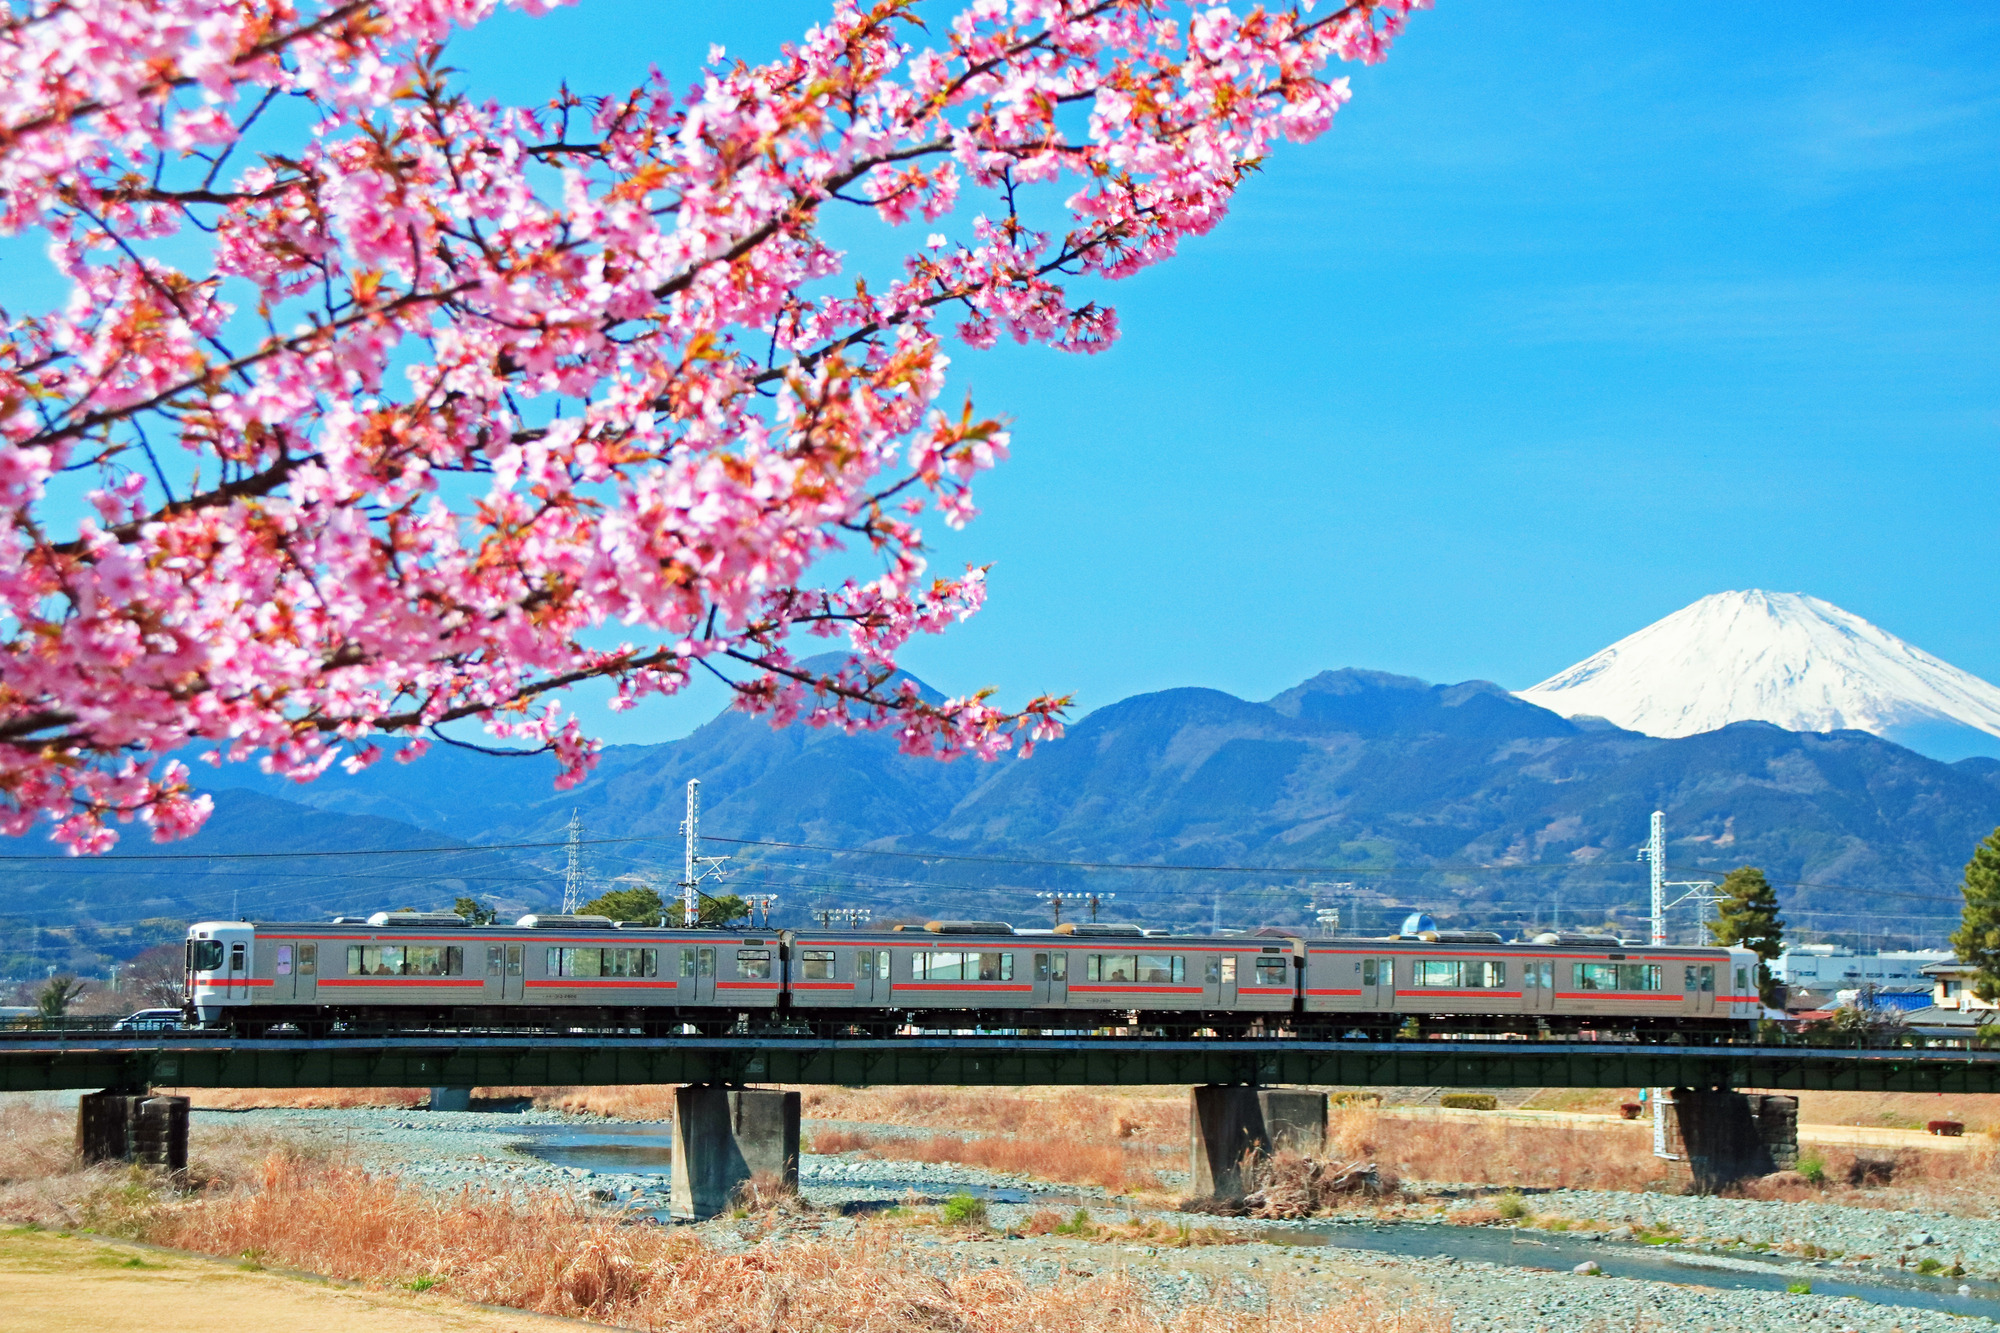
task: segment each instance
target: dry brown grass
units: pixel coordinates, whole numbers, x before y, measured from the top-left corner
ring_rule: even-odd
[[[1922,1129],[1928,1121],[1940,1119],[1957,1120],[1965,1125],[1969,1133],[2000,1133],[2000,1095],[1952,1095],[1909,1093],[1787,1092],[1799,1099],[1799,1119],[1802,1124]]]
[[[1650,1126],[1600,1125],[1576,1127],[1507,1121],[1440,1120],[1396,1117],[1359,1106],[1329,1112],[1330,1156],[1343,1161],[1369,1160],[1404,1179],[1521,1187],[1637,1190],[1669,1177],[1669,1165],[1651,1156]]]
[[[1063,1087],[1033,1088],[891,1087],[862,1089],[800,1086],[802,1114],[811,1118],[921,1127],[959,1133],[1021,1134],[1099,1143],[1150,1143],[1169,1146],[1184,1145],[1187,1128],[1187,1090],[1137,1088],[1110,1094]]]
[[[842,1129],[826,1129],[814,1132],[810,1139],[810,1151],[816,1155],[829,1156],[841,1154],[871,1147],[875,1141],[869,1136],[859,1132]]]
[[[160,1219],[152,1238],[167,1244],[379,1284],[423,1285],[463,1299],[638,1328],[713,1333],[997,1333],[1022,1326],[1053,1333],[1230,1333],[1241,1328],[1241,1312],[1214,1307],[1167,1318],[1150,1307],[1142,1290],[1122,1276],[1065,1279],[1041,1288],[995,1268],[930,1277],[890,1228],[872,1227],[836,1244],[807,1239],[725,1253],[686,1232],[618,1225],[553,1195],[525,1201],[469,1192],[451,1197],[424,1194],[345,1166],[306,1168],[281,1153],[268,1161],[256,1188],[190,1205]],[[1449,1315],[1433,1305],[1385,1302],[1359,1292],[1329,1312],[1310,1313],[1292,1299],[1275,1299],[1257,1322],[1272,1333],[1449,1333]]]
[[[924,1138],[875,1137],[845,1131],[820,1131],[812,1140],[815,1152],[862,1151],[882,1159],[968,1165],[1003,1173],[1019,1173],[1057,1182],[1100,1186],[1114,1193],[1157,1191],[1161,1188],[1157,1173],[1166,1155],[1159,1150],[1125,1143],[1094,1143],[1069,1140],[993,1137],[971,1138],[941,1133]]]
[[[165,1183],[164,1173],[118,1164],[83,1165],[76,1151],[76,1109],[43,1101],[0,1099],[0,1220],[59,1228],[86,1228],[129,1237],[140,1234],[159,1205]],[[191,1138],[189,1169],[181,1185],[192,1190],[227,1189],[253,1176],[259,1162],[286,1142],[274,1134],[233,1130],[227,1134],[201,1135]]]
[[[1521,1109],[1577,1113],[1616,1115],[1621,1104],[1639,1101],[1637,1090],[1628,1088],[1544,1088],[1523,1104]]]

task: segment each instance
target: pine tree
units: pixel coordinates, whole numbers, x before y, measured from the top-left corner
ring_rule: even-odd
[[[498,914],[495,908],[473,897],[461,896],[455,900],[453,911],[473,926],[483,926],[493,924]]]
[[[658,890],[644,885],[611,890],[581,905],[577,910],[581,914],[606,916],[617,922],[657,926],[667,914],[667,908]]]
[[[1978,966],[1971,988],[1977,997],[1988,1002],[2000,995],[2000,828],[1978,845],[1964,871],[1962,925],[1950,938],[1959,960]]]
[[[1769,965],[1783,950],[1783,928],[1776,892],[1759,868],[1744,866],[1730,872],[1721,886],[1722,900],[1718,907],[1718,919],[1708,925],[1714,943],[1744,947],[1758,956],[1757,979],[1759,997],[1769,1006],[1777,996]]]

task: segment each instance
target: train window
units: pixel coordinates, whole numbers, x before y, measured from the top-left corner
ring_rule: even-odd
[[[597,978],[600,974],[601,956],[603,951],[595,948],[583,948],[550,946],[546,949],[545,975],[553,977]]]
[[[692,947],[684,947],[680,951],[679,976],[683,978],[693,978],[696,974],[696,950]]]
[[[1418,960],[1413,965],[1413,984],[1418,987],[1431,988],[1458,988],[1461,983],[1461,964],[1454,960]]]
[[[1657,964],[1641,964],[1625,963],[1618,966],[1619,980],[1618,989],[1624,991],[1658,991],[1662,989],[1662,966]]]
[[[1113,955],[1091,955],[1087,961],[1087,981],[1098,982],[1132,983],[1138,978],[1138,955]]]
[[[276,953],[276,975],[283,976],[292,975],[293,947],[287,944],[277,946]]]
[[[889,980],[891,952],[886,950],[862,950],[857,952],[856,969],[856,980],[865,980],[871,977],[881,980]]]
[[[487,960],[486,969],[487,975],[497,977],[502,974],[502,965],[504,953],[504,946],[498,945],[489,945],[487,949]]]
[[[508,945],[507,950],[507,975],[511,977],[519,977],[523,975],[524,955],[524,946],[518,945]]]
[[[1170,984],[1185,980],[1185,963],[1183,955],[1169,955],[1147,954],[1137,956],[1137,978],[1141,983],[1156,984]]]
[[[1256,962],[1257,984],[1261,987],[1281,987],[1288,984],[1288,960],[1282,957],[1273,958],[1259,957]]]
[[[652,949],[632,948],[603,949],[599,975],[610,977],[649,977],[657,974],[657,951]]]
[[[1379,984],[1378,961],[1372,957],[1361,961],[1362,981],[1365,986],[1374,986]]]
[[[1051,976],[1053,980],[1067,981],[1067,953],[1057,952],[1051,957]]]
[[[771,949],[738,949],[736,956],[738,974],[741,978],[760,980],[769,979],[771,975]]]
[[[1574,963],[1573,968],[1573,982],[1575,989],[1584,991],[1615,990],[1617,985],[1617,965],[1606,963]]]
[[[347,951],[347,971],[349,975],[378,976],[455,976],[463,973],[463,950],[461,946],[429,946],[349,945]]]
[[[233,972],[245,970],[246,960],[246,946],[241,941],[231,944],[229,969]]]
[[[1691,995],[1697,991],[1697,968],[1693,965],[1685,965],[1684,970],[1684,992]]]
[[[801,955],[801,978],[807,980],[833,980],[836,975],[836,953],[831,950],[804,950]]]
[[[1014,954],[1010,953],[986,952],[977,955],[977,978],[982,981],[1011,981],[1013,977]],[[973,956],[968,955],[968,961]]]
[[[191,970],[205,972],[219,970],[222,966],[225,952],[223,944],[217,940],[208,939],[191,942],[189,953],[189,966]]]
[[[967,955],[957,952],[931,951],[918,951],[912,954],[912,980],[917,981],[958,981],[966,979],[965,962]],[[975,973],[977,955],[973,955]]]
[[[1230,968],[1230,980],[1234,981],[1234,956],[1226,959],[1211,954],[1205,962],[1204,975],[1204,984],[1215,985],[1222,983],[1222,967],[1226,962]]]
[[[306,943],[298,946],[297,955],[298,974],[305,976],[314,975],[316,970],[316,944]]]
[[[1498,961],[1488,961],[1482,964],[1469,964],[1467,968],[1480,968],[1484,974],[1483,980],[1486,988],[1502,989],[1507,985],[1506,963]]]
[[[1238,959],[1234,954],[1224,956],[1221,963],[1221,984],[1226,985],[1236,984]]]
[[[561,948],[552,946],[546,950],[546,975],[586,978],[612,977],[649,977],[657,975],[657,950],[634,948]]]

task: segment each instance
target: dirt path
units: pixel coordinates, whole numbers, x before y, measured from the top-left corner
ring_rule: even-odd
[[[0,1231],[0,1333],[53,1333],[57,1330],[234,1327],[273,1329],[310,1329],[317,1333],[380,1333],[387,1327],[402,1333],[550,1333],[563,1329],[602,1328],[575,1321],[477,1308],[434,1296],[371,1291],[257,1270],[245,1270],[227,1262],[83,1238],[14,1229]]]

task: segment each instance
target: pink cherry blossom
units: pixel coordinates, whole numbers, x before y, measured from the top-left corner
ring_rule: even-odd
[[[948,402],[949,337],[976,351],[1006,339],[1094,353],[1118,337],[1103,285],[1159,262],[1219,223],[1244,177],[1276,144],[1319,135],[1350,94],[1337,62],[1379,60],[1419,0],[1244,9],[1161,0],[975,0],[946,25],[917,26],[906,0],[834,0],[829,17],[764,66],[731,60],[719,46],[694,81],[518,107],[473,102],[452,83],[444,43],[493,14],[500,0],[0,0],[0,230],[41,233],[69,294],[55,309],[7,315],[0,371],[0,828],[18,836],[40,819],[76,853],[102,852],[135,816],[163,841],[196,831],[212,807],[171,754],[193,743],[214,763],[253,761],[298,780],[375,763],[392,736],[405,763],[454,720],[557,754],[566,786],[588,774],[597,748],[559,696],[581,680],[611,680],[619,708],[715,675],[773,723],[892,730],[909,754],[991,758],[1060,734],[1065,698],[1001,709],[988,693],[930,702],[894,673],[912,635],[943,633],[983,604],[984,570],[939,577],[926,565],[922,513],[959,527],[974,518],[973,484],[1009,447],[999,420]],[[822,217],[841,207],[913,229],[900,270],[864,273],[821,237]],[[868,552],[874,577],[816,582],[820,562],[841,549]],[[798,656],[817,637],[844,647],[846,666],[816,672]],[[280,146],[274,124],[307,129]]]

